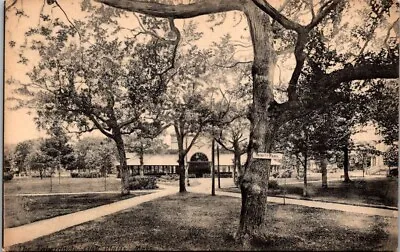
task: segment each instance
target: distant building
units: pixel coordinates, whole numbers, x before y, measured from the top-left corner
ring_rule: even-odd
[[[166,152],[174,154],[145,154],[143,160],[145,174],[162,174],[177,173],[178,165],[178,148],[175,134],[172,134],[165,136],[165,143],[170,147]],[[185,162],[189,168],[188,172],[197,176],[197,177],[201,177],[205,174],[210,174],[211,172],[212,151],[210,138],[205,136],[201,136],[197,140],[188,153]],[[216,170],[219,163],[220,172],[225,173],[233,173],[234,161],[234,157],[233,153],[228,153],[220,148],[220,156],[215,155],[215,168]],[[127,161],[128,167],[133,175],[139,173],[140,160],[138,155],[134,153],[127,153]],[[246,155],[243,155],[241,159],[241,163],[244,164],[246,160]],[[187,145],[191,140],[189,137]]]

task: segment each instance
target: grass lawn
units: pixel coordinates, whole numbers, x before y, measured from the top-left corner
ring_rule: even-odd
[[[114,191],[120,191],[121,182],[114,177],[107,178],[105,187],[105,178],[81,178],[61,177],[59,184],[58,177],[53,177],[52,182],[52,192],[55,193],[91,192]],[[6,195],[10,194],[29,193],[50,193],[51,184],[50,182],[50,178],[23,178],[19,179],[15,179],[8,181],[4,183],[4,194]]]
[[[71,228],[22,244],[10,247],[11,251],[24,250],[93,250],[233,250],[243,250],[236,242],[233,235],[238,225],[240,209],[240,199],[220,196],[208,196],[186,193],[166,197],[142,204],[137,207]],[[397,219],[356,214],[290,205],[270,205],[268,211],[270,220],[265,231],[266,240],[253,245],[253,249],[262,250],[395,250],[397,246]]]
[[[4,227],[14,227],[30,223],[36,221],[67,214],[83,210],[129,198],[145,194],[147,193],[141,193],[137,194],[133,194],[125,196],[121,196],[120,194],[100,194],[78,195],[68,195],[46,196],[4,196]]]
[[[321,188],[321,182],[308,183],[308,188],[309,198],[319,200],[324,200],[332,202],[355,204],[370,204],[397,207],[398,203],[398,179],[382,177],[383,178],[370,178],[365,180],[361,179],[353,179],[353,183],[345,183],[341,181],[332,181],[328,182],[328,189]],[[289,197],[298,198],[302,198],[303,190],[303,184],[286,184],[286,195]],[[272,191],[270,195],[283,195],[283,191],[284,185],[282,181],[279,182],[280,190]],[[239,193],[241,191],[237,188],[227,188],[221,190]]]

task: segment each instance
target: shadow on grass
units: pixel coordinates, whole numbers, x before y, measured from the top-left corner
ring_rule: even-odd
[[[313,199],[333,202],[353,204],[367,204],[397,207],[398,201],[398,180],[395,178],[375,178],[366,180],[360,179],[356,179],[349,183],[338,181],[328,182],[328,188],[322,188],[321,183],[308,183],[308,195],[307,199]],[[286,189],[286,196],[297,198],[303,198],[303,184],[288,184],[285,186],[280,183],[280,189],[271,191],[270,190],[269,195],[274,196],[283,196]],[[231,192],[240,193],[239,188],[228,188],[222,190]]]
[[[33,241],[11,247],[11,250],[55,250],[59,249],[80,250],[108,250],[112,249],[125,250],[178,250],[182,251],[193,250],[244,250],[233,238],[238,226],[240,210],[240,199],[220,196],[207,196],[187,193],[170,196],[142,204],[137,207],[40,238]],[[352,214],[338,211],[310,208],[292,205],[270,205],[268,209],[268,220],[258,239],[253,240],[253,250],[388,250],[394,250],[397,246],[396,219],[382,217]]]

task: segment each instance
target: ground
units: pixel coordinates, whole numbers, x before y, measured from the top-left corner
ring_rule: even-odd
[[[383,206],[397,207],[398,199],[398,178],[375,177],[373,178],[354,178],[352,183],[345,183],[342,181],[329,181],[328,188],[322,188],[320,181],[308,183],[308,192],[309,194],[307,198],[317,200],[332,202],[352,204],[369,204]],[[287,197],[296,198],[303,198],[303,183],[301,182],[294,183],[293,180],[285,185],[284,180],[280,179],[279,182],[280,189],[270,193],[270,195],[276,196],[278,195],[283,196],[285,191]],[[240,189],[231,187],[223,189],[225,191],[235,192],[239,193]]]
[[[136,193],[125,196],[122,196],[117,193],[110,194],[89,194],[76,195],[30,196],[4,196],[4,205],[6,206],[4,210],[4,227],[6,228],[18,226],[34,222],[35,221],[46,219],[87,209],[115,202],[121,200],[145,194],[146,193]]]
[[[11,247],[11,250],[40,250],[47,249],[86,250],[103,250],[107,249],[132,250],[243,250],[234,240],[234,234],[238,225],[240,209],[240,199],[220,196],[210,196],[186,193],[166,197],[142,204],[137,207],[58,232],[29,242]],[[271,205],[268,210],[269,218],[265,231],[265,241],[253,244],[253,249],[260,250],[391,250],[397,249],[397,219],[357,214],[290,205]]]
[[[57,176],[52,179],[52,189],[51,186],[50,178],[30,178],[26,177],[12,180],[4,183],[4,194],[6,195],[10,194],[33,193],[63,193],[86,192],[118,191],[120,191],[121,182],[114,177],[110,177],[105,180],[104,178],[81,178],[61,177],[60,182]]]

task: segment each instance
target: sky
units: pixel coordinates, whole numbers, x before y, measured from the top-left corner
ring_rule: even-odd
[[[62,20],[67,21],[65,15],[59,8],[45,5],[43,5],[43,0],[18,0],[16,7],[22,8],[27,16],[18,18],[15,14],[16,9],[13,9],[7,14],[5,38],[5,80],[11,77],[23,82],[29,82],[26,72],[39,60],[37,56],[29,53],[26,55],[30,61],[28,65],[18,64],[18,47],[24,40],[24,33],[31,27],[39,24],[39,14],[42,11],[54,18],[58,17]],[[9,109],[10,103],[6,101],[4,115],[5,120],[4,137],[5,144],[14,144],[25,140],[47,136],[44,132],[38,131],[34,122],[34,113],[28,114],[29,110],[26,109],[14,110]],[[250,43],[247,38],[249,35],[245,28],[247,25],[244,19],[236,26],[237,20],[233,19],[234,15],[231,11],[223,24],[211,29],[211,24],[205,20],[209,17],[203,16],[191,19],[198,23],[198,30],[204,33],[203,38],[198,42],[200,47],[208,47],[213,41],[217,41],[223,34],[230,33],[234,39],[244,44]],[[80,1],[72,0],[60,0],[58,1],[68,16],[70,20],[81,19],[84,15],[80,9]],[[133,28],[138,26],[136,19],[132,17],[120,21],[121,25],[129,28]],[[238,54],[244,62],[252,59],[252,52],[251,47]],[[283,82],[287,82],[290,77],[291,69],[285,69],[281,71]],[[13,96],[12,91],[9,85],[5,85],[5,98]],[[370,133],[365,132],[356,137],[362,139],[369,139],[373,138]],[[274,7],[278,8],[283,1],[278,0],[269,1]],[[10,40],[17,41],[17,46],[13,48],[8,47],[8,43]],[[177,27],[181,29],[186,21],[182,20],[176,20]],[[279,82],[279,74],[275,73],[274,78],[274,82]],[[94,133],[95,136],[101,136],[101,133]]]

